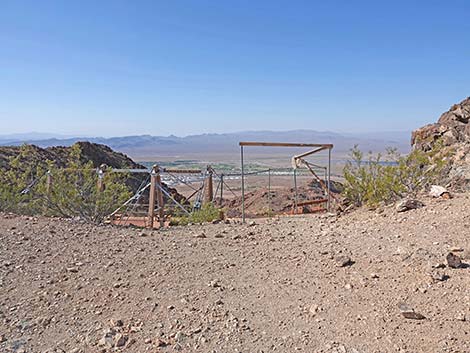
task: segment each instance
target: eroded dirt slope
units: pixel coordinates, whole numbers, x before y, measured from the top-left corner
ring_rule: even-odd
[[[438,268],[451,249],[466,263],[470,263],[470,198],[465,193],[450,200],[425,200],[425,208],[399,213],[389,207],[382,212],[362,210],[341,217],[316,215],[292,218],[275,219],[255,225],[223,224],[196,226],[152,232],[104,226],[97,227],[70,221],[0,215],[0,352],[99,352],[106,351],[143,352],[336,352],[341,353],[428,352],[470,352],[470,268]],[[426,318],[419,320],[405,319],[397,306],[402,301]]]

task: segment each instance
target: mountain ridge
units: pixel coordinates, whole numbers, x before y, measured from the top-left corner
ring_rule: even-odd
[[[90,137],[56,138],[33,140],[23,140],[4,142],[0,140],[0,145],[10,145],[17,146],[23,144],[32,144],[42,148],[57,146],[70,146],[77,142],[84,141],[106,145],[117,151],[127,154],[134,158],[158,156],[166,157],[198,154],[202,155],[213,154],[238,154],[238,141],[255,141],[315,143],[334,143],[336,153],[345,153],[355,145],[359,145],[362,149],[378,152],[383,151],[388,147],[395,147],[401,152],[407,152],[409,148],[409,134],[405,132],[395,134],[394,138],[383,138],[385,133],[378,133],[375,139],[373,134],[361,136],[351,133],[344,134],[333,132],[300,129],[288,131],[248,131],[224,133],[211,133],[190,135],[182,137],[172,135],[168,136],[156,136],[148,134],[112,137]]]

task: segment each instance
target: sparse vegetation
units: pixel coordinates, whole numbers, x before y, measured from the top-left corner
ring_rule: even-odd
[[[171,225],[186,225],[190,223],[202,223],[211,222],[215,220],[219,220],[221,218],[221,214],[222,210],[218,208],[214,205],[210,203],[202,205],[201,209],[194,211],[191,215],[187,216],[187,215],[172,218]]]
[[[400,156],[395,149],[389,149],[385,157],[381,154],[374,155],[370,152],[366,160],[363,153],[356,145],[351,151],[350,158],[343,170],[345,182],[343,194],[349,202],[359,206],[365,204],[371,206],[376,206],[382,203],[386,204],[409,195],[413,195],[432,184],[440,184],[445,183],[445,178],[448,165],[448,155],[442,155],[442,142],[437,142],[431,151],[425,152],[418,150],[414,150],[406,156]]]
[[[71,149],[68,163],[65,169],[56,167],[51,160],[46,162],[47,168],[44,164],[32,165],[20,165],[20,161],[29,153],[30,146],[24,145],[17,156],[11,159],[9,169],[0,171],[0,210],[26,214],[42,214],[53,216],[74,217],[78,216],[88,221],[99,222],[132,195],[125,183],[126,175],[109,172],[105,173],[103,182],[106,187],[103,191],[99,191],[97,187],[98,176],[92,162],[80,162],[80,146],[74,145]],[[46,174],[47,169],[51,172],[52,182],[49,189],[47,185]]]

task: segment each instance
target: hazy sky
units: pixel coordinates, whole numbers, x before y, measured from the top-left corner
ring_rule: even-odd
[[[96,1],[0,0],[0,134],[36,131],[80,135],[126,135],[147,133],[157,135],[268,129],[307,129],[356,132],[363,131],[408,130],[436,120],[441,113],[470,94],[470,0],[384,1],[316,1],[236,0]]]

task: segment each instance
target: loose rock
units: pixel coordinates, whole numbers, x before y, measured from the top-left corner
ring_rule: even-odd
[[[410,319],[417,320],[421,320],[425,319],[425,316],[419,313],[415,312],[413,308],[404,303],[399,303],[398,306],[401,313],[405,318]]]
[[[448,190],[444,187],[436,185],[432,185],[430,190],[429,195],[435,198],[441,197],[446,198],[450,198],[451,196]]]
[[[353,262],[350,257],[349,257],[345,255],[340,255],[335,257],[335,262],[338,267],[344,267],[349,266],[353,264]]]
[[[397,212],[404,212],[408,210],[420,208],[424,206],[424,204],[418,200],[414,199],[404,199],[397,203],[396,208]]]
[[[459,256],[456,255],[451,252],[451,253],[448,254],[446,258],[448,266],[455,269],[463,267],[462,266],[462,262]]]

